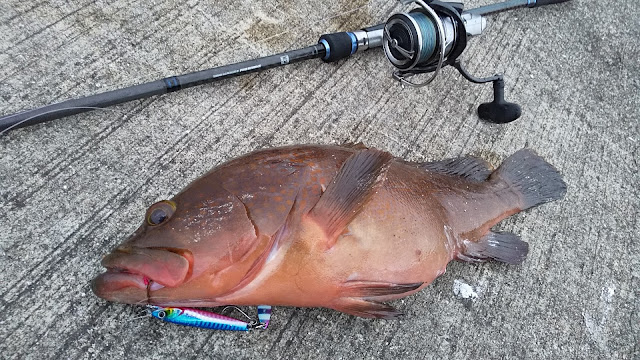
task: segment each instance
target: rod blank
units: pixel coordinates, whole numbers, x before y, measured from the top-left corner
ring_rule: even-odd
[[[325,47],[320,44],[259,58],[167,78],[125,88],[74,99],[68,100],[34,109],[0,117],[0,133],[13,129],[36,124],[94,110],[96,108],[103,108],[122,103],[145,98],[229,78],[305,60],[325,56]]]

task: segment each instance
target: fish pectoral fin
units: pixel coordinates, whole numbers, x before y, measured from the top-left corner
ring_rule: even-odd
[[[341,233],[343,233],[346,227],[357,215],[375,193],[377,188],[383,181],[393,156],[386,152],[374,149],[366,149],[352,155],[345,161],[337,174],[320,198],[314,207],[309,213],[309,217],[313,220],[325,231],[328,241],[327,248],[332,247]]]
[[[424,284],[423,282],[400,284],[384,282],[366,281],[352,280],[354,281],[347,281],[342,284],[340,291],[340,295],[344,297],[354,297],[361,298],[365,300],[370,300],[383,301],[409,295],[408,293],[412,292],[418,289]]]
[[[432,162],[423,163],[419,166],[424,169],[449,175],[454,175],[463,177],[471,180],[482,181],[486,181],[492,172],[492,167],[484,160],[471,156],[464,156],[466,157],[455,158]]]
[[[476,242],[465,240],[463,247],[456,257],[460,260],[471,262],[482,262],[491,259],[511,264],[519,264],[523,262],[528,253],[528,243],[521,240],[519,236],[515,234],[506,232],[490,232]]]
[[[338,311],[357,316],[368,318],[396,319],[402,316],[403,314],[391,306],[386,304],[377,302],[364,300],[359,298],[340,298],[336,305],[332,307],[334,309]]]

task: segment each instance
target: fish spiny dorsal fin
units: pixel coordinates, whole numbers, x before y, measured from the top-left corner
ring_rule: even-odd
[[[363,143],[361,142],[356,143],[348,141],[343,143],[339,146],[350,148],[356,150],[364,150],[369,148]]]
[[[350,222],[354,219],[376,191],[377,186],[384,180],[388,167],[393,157],[389,153],[373,149],[366,149],[352,155],[345,161],[337,174],[308,215],[324,229],[328,239],[327,248],[332,247],[339,236]]]
[[[464,156],[466,157],[455,158],[432,162],[423,163],[419,166],[424,169],[449,175],[455,175],[464,177],[471,180],[481,181],[485,181],[492,172],[492,168],[485,160],[470,156]]]

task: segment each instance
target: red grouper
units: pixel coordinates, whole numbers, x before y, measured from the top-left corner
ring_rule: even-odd
[[[509,216],[534,206],[563,197],[567,187],[556,170],[531,150],[520,150],[508,158],[495,171],[484,161],[470,156],[427,163],[410,163],[394,157],[386,152],[357,145],[347,147],[299,145],[258,151],[224,163],[198,179],[173,198],[153,204],[147,211],[145,221],[133,235],[101,261],[107,271],[93,280],[92,289],[101,298],[122,303],[170,306],[208,307],[227,305],[257,305],[262,304],[305,307],[325,307],[362,317],[393,318],[402,314],[383,302],[407,296],[420,290],[442,274],[451,259],[479,262],[491,259],[512,264],[522,263],[528,253],[528,244],[512,233],[491,231],[492,226]]]

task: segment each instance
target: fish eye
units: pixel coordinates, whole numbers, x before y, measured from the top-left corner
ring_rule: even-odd
[[[164,319],[166,315],[165,311],[160,311],[157,315],[159,319]]]
[[[154,204],[148,209],[146,219],[148,224],[152,226],[158,225],[164,222],[172,216],[176,209],[176,206],[174,202],[168,200],[164,200]]]

